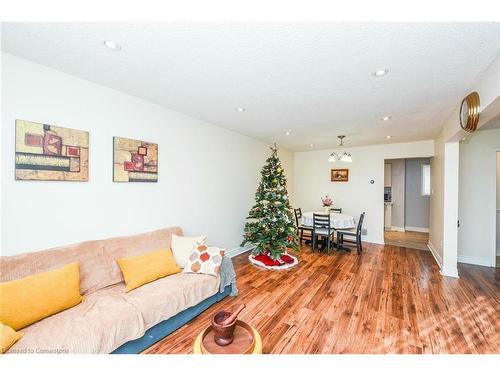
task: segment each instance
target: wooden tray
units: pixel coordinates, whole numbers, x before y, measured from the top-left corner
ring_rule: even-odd
[[[252,353],[255,347],[255,339],[252,327],[243,321],[237,320],[234,335],[234,339],[232,343],[226,346],[220,346],[215,343],[214,338],[214,332],[211,326],[206,328],[202,335],[201,342],[201,350],[203,354],[247,354]]]

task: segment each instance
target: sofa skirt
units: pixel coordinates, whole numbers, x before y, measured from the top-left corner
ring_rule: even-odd
[[[148,329],[142,337],[125,343],[111,353],[112,354],[136,354],[140,353],[157,342],[166,337],[179,328],[200,314],[214,304],[220,301],[230,294],[231,290],[231,285],[225,287],[224,292],[219,292],[191,307],[183,311],[168,319],[163,321]],[[195,338],[193,337],[193,343]]]

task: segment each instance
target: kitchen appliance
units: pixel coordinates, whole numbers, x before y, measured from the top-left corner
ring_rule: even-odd
[[[390,187],[384,187],[384,202],[392,202],[392,188]]]

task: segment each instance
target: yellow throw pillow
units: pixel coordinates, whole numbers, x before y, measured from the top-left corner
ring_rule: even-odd
[[[23,337],[23,333],[17,332],[10,327],[0,323],[0,353],[3,354],[19,340]]]
[[[79,263],[75,262],[58,269],[3,283],[0,284],[0,322],[10,327],[16,331],[47,317],[72,307],[80,303],[82,299],[79,288],[80,284],[80,280]]]
[[[117,262],[122,272],[126,286],[126,291],[128,292],[145,284],[172,274],[178,273],[182,270],[177,265],[170,249],[164,249],[141,255],[118,259]]]

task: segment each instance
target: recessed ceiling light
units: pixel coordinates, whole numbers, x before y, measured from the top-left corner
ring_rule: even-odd
[[[244,112],[247,110],[244,108],[240,107],[235,109],[237,110],[236,111],[240,112]]]
[[[312,148],[315,146],[311,143],[309,146]]]
[[[391,135],[388,135],[384,138],[389,139],[393,138],[392,137]]]
[[[286,134],[284,135],[289,136],[290,134],[290,132],[288,131],[284,133]]]
[[[387,69],[380,69],[376,71],[371,74],[376,77],[380,77],[385,75],[390,71]]]
[[[112,50],[119,51],[117,50],[121,50],[121,45],[111,40],[106,40],[103,42],[106,47]]]
[[[382,117],[383,122],[384,121],[387,121],[391,119],[393,117],[389,116],[386,116]]]

